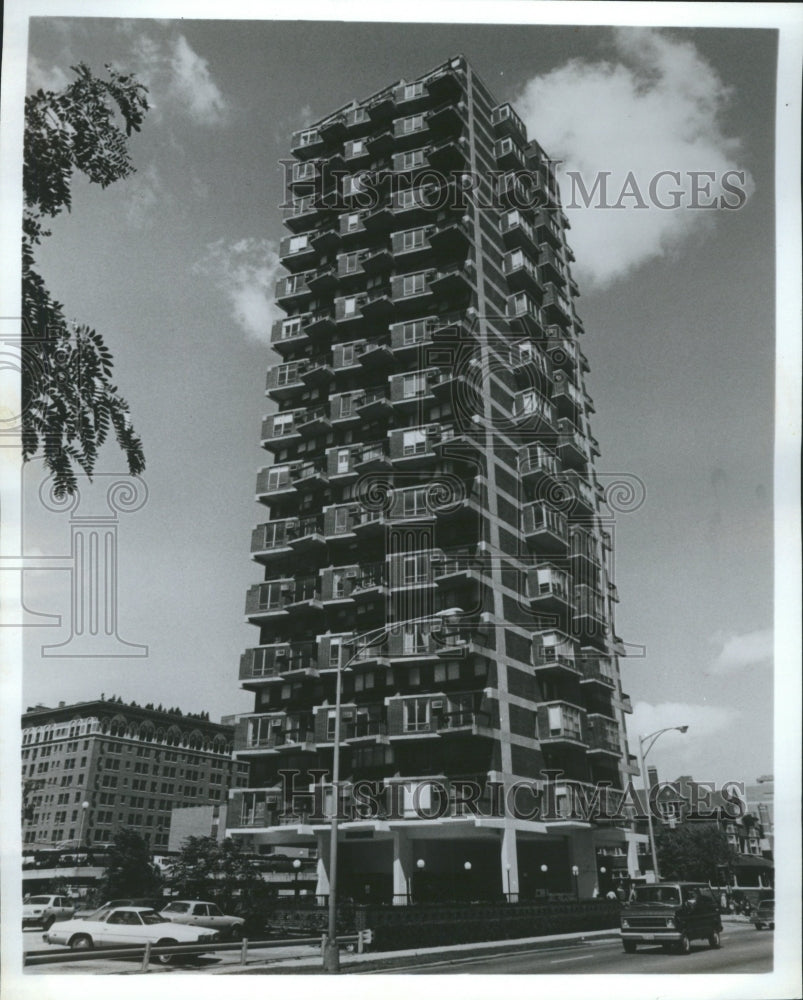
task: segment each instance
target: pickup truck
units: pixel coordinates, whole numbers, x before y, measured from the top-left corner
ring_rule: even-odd
[[[705,939],[712,948],[720,948],[722,927],[718,904],[709,888],[704,883],[679,882],[663,882],[635,887],[630,900],[620,913],[620,931],[623,948],[626,953],[634,953],[639,944],[661,945],[666,952],[675,951],[681,954],[689,954],[692,940]]]

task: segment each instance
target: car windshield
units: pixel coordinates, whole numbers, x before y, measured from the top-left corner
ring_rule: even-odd
[[[678,887],[674,886],[644,886],[635,888],[635,894],[634,901],[638,903],[663,903],[676,905],[680,903],[680,893]]]
[[[164,908],[163,912],[184,913],[188,912],[191,904],[182,902],[175,902],[169,904]]]
[[[153,910],[141,911],[139,915],[144,923],[149,925],[169,922],[165,918]]]
[[[49,904],[51,897],[47,896],[35,896],[28,898],[27,903],[31,904],[40,905],[44,904],[45,905]]]

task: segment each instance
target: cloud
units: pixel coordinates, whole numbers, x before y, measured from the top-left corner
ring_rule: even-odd
[[[276,244],[271,240],[250,238],[231,243],[220,240],[208,245],[206,255],[192,266],[194,272],[212,278],[228,298],[231,306],[233,318],[248,336],[262,343],[268,343],[270,339],[271,324],[283,314],[277,308],[274,301],[274,288],[280,265]]]
[[[720,635],[714,636],[714,641],[721,645],[720,651],[707,672],[711,674],[724,674],[769,663],[772,659],[774,648],[774,637],[772,629],[763,629],[741,634]]]
[[[733,205],[738,199],[720,184],[725,173],[739,169],[740,139],[725,136],[720,120],[732,94],[692,43],[653,29],[616,29],[610,37],[615,59],[608,61],[573,60],[528,82],[515,102],[530,132],[553,159],[564,161],[558,170],[562,200],[571,221],[570,241],[577,254],[577,276],[596,287],[606,286],[648,261],[675,253],[690,236],[712,225],[716,212],[686,207],[695,202],[702,205],[722,196]],[[595,179],[606,171],[607,199],[592,195],[591,207],[585,207],[583,191],[594,192]],[[699,178],[696,200],[689,171],[713,172],[717,179]],[[653,201],[674,204],[673,190],[682,192],[681,208],[660,209]],[[680,173],[680,183],[665,174],[657,181],[652,199],[649,184],[662,170]],[[752,178],[745,172],[744,189],[747,196],[753,191]],[[598,208],[600,202],[623,208]],[[741,187],[739,179],[731,178],[732,186]]]
[[[139,29],[136,22],[125,21],[118,26],[121,33],[128,38],[130,47],[130,61],[128,67],[149,89],[149,102],[158,117],[170,112],[186,115],[197,124],[212,126],[225,123],[228,117],[229,105],[213,77],[207,60],[195,52],[183,34],[157,39]]]
[[[45,91],[59,91],[66,87],[70,80],[60,67],[56,66],[46,67],[38,57],[31,55],[27,66],[27,88],[29,93],[33,93],[41,89]]]
[[[171,91],[179,100],[183,101],[188,112],[195,121],[205,124],[214,124],[223,121],[227,110],[227,105],[217,85],[210,74],[208,62],[193,51],[183,34],[176,39],[170,63],[171,75]]]
[[[164,206],[168,197],[158,167],[152,162],[143,170],[139,170],[127,181],[126,204],[125,209],[127,218],[130,224],[136,228],[142,229],[151,225],[156,217],[156,209]]]

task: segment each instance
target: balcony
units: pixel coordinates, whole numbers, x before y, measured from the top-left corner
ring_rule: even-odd
[[[379,471],[385,471],[392,467],[389,456],[387,442],[383,441],[369,444],[357,448],[354,458],[354,468],[360,472]]]
[[[563,372],[557,371],[554,377],[554,387],[552,397],[559,415],[574,420],[582,406],[583,401],[580,391]]]
[[[317,256],[317,252],[311,241],[315,234],[314,232],[286,236],[280,242],[279,254],[282,266],[293,273],[305,270],[315,263]]]
[[[351,109],[345,113],[345,117],[346,127],[348,135],[359,135],[369,131],[371,124],[371,120],[366,106],[359,106]]]
[[[354,390],[350,392],[335,395],[330,398],[330,413],[333,427],[344,428],[356,426],[361,419],[357,409],[359,402],[363,395],[362,390]]]
[[[572,571],[576,578],[584,578],[595,579],[600,569],[600,562],[597,555],[597,543],[594,536],[587,530],[573,523],[570,527],[570,540],[569,557],[571,561]]]
[[[543,338],[544,332],[540,310],[534,301],[527,292],[519,292],[508,297],[506,311],[507,318],[517,322],[526,334],[538,340]]]
[[[558,631],[545,631],[533,636],[533,667],[537,676],[560,682],[565,679],[574,680],[582,676],[581,666],[576,659],[574,643],[565,633]]]
[[[394,305],[390,295],[390,289],[386,286],[381,286],[368,292],[362,297],[360,308],[364,319],[374,324],[382,325],[387,323],[393,312]]]
[[[415,467],[426,461],[434,461],[436,457],[435,446],[441,439],[440,425],[436,424],[429,424],[416,427],[391,430],[389,436],[389,455],[394,467]]]
[[[556,475],[558,471],[558,459],[554,452],[541,443],[537,442],[525,446],[518,451],[518,470],[523,483],[529,487],[536,487],[545,479]]]
[[[289,602],[287,590],[293,584],[292,577],[270,581],[252,586],[247,592],[245,613],[250,623],[264,625],[288,617],[287,606]]]
[[[299,373],[301,382],[308,388],[326,385],[334,378],[334,371],[330,355],[322,354],[310,358],[302,364]]]
[[[388,516],[384,510],[371,510],[357,507],[353,512],[351,522],[352,537],[356,537],[361,541],[371,538],[383,537],[389,522]]]
[[[526,129],[521,119],[509,103],[505,103],[494,108],[492,112],[492,126],[495,136],[513,136],[524,146],[527,141]]]
[[[373,125],[386,121],[393,116],[395,109],[393,90],[389,89],[374,98],[367,106],[368,117]]]
[[[435,272],[431,271],[422,271],[410,274],[394,276],[391,283],[393,304],[398,315],[409,315],[422,312],[434,306],[435,298],[429,283]]]
[[[395,359],[388,340],[383,337],[382,339],[365,341],[355,348],[355,354],[358,362],[366,372],[376,373],[394,367]]]
[[[554,322],[560,325],[566,326],[571,322],[572,310],[570,302],[552,283],[546,283],[541,309],[542,314],[549,323]]]
[[[353,720],[342,722],[341,737],[345,743],[355,743],[364,741],[369,743],[384,742],[387,735],[387,722],[380,718],[370,718],[359,715]]]
[[[534,612],[540,615],[557,616],[557,624],[566,627],[573,602],[573,597],[570,577],[565,571],[548,564],[540,564],[528,571],[528,590],[530,606]]]
[[[446,268],[440,269],[431,275],[429,281],[429,286],[432,293],[441,299],[455,303],[464,304],[473,291],[475,278],[474,280],[473,262],[469,261],[462,264],[456,264]]]
[[[613,667],[609,658],[601,655],[598,651],[591,648],[583,648],[581,658],[582,675],[579,681],[584,688],[593,690],[598,689],[608,694],[615,689],[615,683]]]
[[[553,434],[554,430],[556,417],[552,402],[535,389],[529,389],[514,396],[511,418],[518,428],[527,428],[535,434]]]
[[[554,212],[545,208],[540,213],[534,228],[535,239],[539,245],[545,245],[559,251],[563,243],[563,239],[561,231],[554,219]]]
[[[438,370],[428,370],[399,375],[391,376],[389,386],[389,394],[393,411],[397,413],[411,413],[422,412],[422,407],[434,403],[435,399],[432,388],[439,375]]]
[[[455,138],[464,127],[466,108],[466,104],[462,101],[455,102],[447,102],[424,114],[424,120],[432,141],[435,142],[446,137]]]
[[[586,747],[584,732],[584,713],[577,706],[561,701],[553,701],[539,705],[536,711],[537,725],[537,737],[542,745],[563,745],[581,747]]]
[[[295,487],[291,477],[292,470],[290,465],[284,466],[271,466],[261,469],[257,478],[256,495],[258,502],[267,503],[295,496]]]
[[[392,414],[392,407],[388,395],[387,386],[367,390],[359,394],[355,400],[355,411],[360,421],[388,420]]]
[[[444,173],[449,173],[465,168],[468,161],[467,140],[462,135],[458,140],[450,139],[429,146],[427,152],[427,159],[431,167]]]
[[[424,266],[431,261],[432,253],[430,238],[435,231],[435,227],[431,225],[424,225],[416,228],[400,230],[392,234],[391,241],[394,263],[399,270],[413,270]]]
[[[307,285],[310,292],[317,297],[325,297],[332,296],[338,285],[338,271],[335,265],[330,264],[319,268],[314,271],[308,272],[307,277]]]
[[[265,417],[262,424],[261,439],[262,447],[272,451],[279,447],[292,443],[297,443],[300,439],[296,419],[304,410],[285,411]]]
[[[300,272],[302,273],[286,276],[277,281],[275,291],[275,301],[282,308],[286,310],[303,308],[311,298],[311,291],[308,285],[308,278],[316,272]]]
[[[524,250],[517,249],[506,254],[503,263],[503,271],[507,280],[508,286],[512,291],[521,291],[530,293],[534,300],[541,297],[543,291],[537,266]]]
[[[303,410],[297,411],[297,425],[299,433],[303,438],[310,438],[320,434],[324,434],[331,430],[331,422],[328,407],[323,405]]]
[[[317,676],[316,644],[309,642],[298,643],[275,643],[247,649],[241,656],[239,680],[244,681],[257,681],[266,682],[285,679],[288,675]],[[258,685],[248,685],[253,689]]]
[[[315,187],[318,181],[320,174],[320,164],[312,160],[307,161],[299,162],[293,164],[289,185],[290,190],[295,195],[299,192],[304,192],[309,191]]]
[[[486,562],[481,556],[462,553],[441,552],[433,549],[432,564],[434,581],[447,589],[457,585],[462,585],[479,582],[486,566]]]
[[[395,148],[395,139],[394,132],[388,128],[380,132],[370,135],[366,139],[366,147],[372,159],[383,159],[389,155]]]
[[[320,154],[324,147],[324,142],[322,136],[317,128],[309,128],[294,132],[291,139],[291,149],[292,155],[298,159],[308,159]]]
[[[520,145],[512,137],[508,136],[498,140],[494,144],[494,156],[499,166],[505,170],[517,170],[524,171],[526,168],[526,163],[523,151]]]
[[[424,114],[415,114],[394,119],[392,132],[393,144],[389,149],[403,150],[428,144],[431,140]]]
[[[322,215],[322,209],[315,195],[305,195],[291,200],[290,204],[284,211],[284,225],[294,233],[298,233],[314,228]]]
[[[284,364],[271,366],[268,370],[266,376],[266,393],[272,400],[281,401],[291,398],[304,388],[304,384],[301,374],[304,368],[304,362],[297,361]]]
[[[518,248],[529,250],[531,254],[538,255],[538,242],[533,228],[517,208],[503,213],[500,220],[500,230],[505,247],[509,250]]]
[[[346,167],[350,172],[361,168],[368,167],[371,161],[371,155],[365,137],[346,141],[344,147],[344,161]]]
[[[433,344],[433,333],[438,328],[439,322],[437,316],[429,316],[405,322],[396,323],[390,326],[391,342],[390,346],[394,356],[401,365],[407,366],[414,363],[419,357],[424,347]]]
[[[619,699],[621,705],[622,711],[628,714],[633,714],[633,707],[631,699],[629,695],[625,694],[621,694]]]
[[[266,563],[276,558],[280,558],[290,554],[292,550],[289,546],[289,531],[296,523],[296,518],[286,518],[279,520],[269,521],[258,526],[252,531],[251,546],[251,553],[254,559],[260,562]]]
[[[344,503],[330,506],[324,512],[324,532],[327,543],[334,544],[344,542],[353,542],[355,538],[355,520],[359,515],[362,509],[358,503]]]
[[[604,601],[601,594],[587,584],[581,584],[574,587],[574,601],[573,632],[584,641],[590,641],[603,642],[608,633],[605,617]]]
[[[354,601],[370,601],[386,598],[388,591],[388,568],[385,562],[377,562],[360,566],[358,575],[353,582],[351,594]]]
[[[321,515],[313,515],[298,519],[288,532],[288,542],[295,554],[303,553],[319,552],[324,549],[325,543],[323,532],[323,519]]]
[[[361,307],[365,299],[365,295],[354,295],[335,299],[335,321],[337,328],[347,333],[355,328],[362,326],[364,319]]]
[[[561,418],[557,422],[558,437],[556,450],[560,459],[565,466],[577,469],[584,469],[587,463],[587,457],[584,437],[573,422],[565,418]]]
[[[552,555],[564,555],[568,546],[568,522],[565,514],[555,509],[544,501],[535,501],[524,506],[522,510],[522,531],[527,541],[539,554]]]
[[[310,236],[310,242],[316,253],[317,254],[326,254],[331,252],[340,244],[341,236],[339,225],[329,225],[321,228],[313,232]]]
[[[315,461],[306,461],[298,464],[291,469],[290,475],[293,485],[296,489],[320,489],[325,487],[329,484],[329,480],[326,467],[322,463]]]
[[[564,271],[565,266],[559,255],[549,245],[544,245],[540,248],[538,261],[542,279],[545,282],[551,282],[557,285],[561,286],[565,285],[566,279]]]
[[[598,756],[619,758],[621,754],[619,729],[616,723],[601,715],[590,712],[587,716],[587,740],[589,756]]]
[[[320,579],[317,573],[295,577],[286,593],[287,609],[297,615],[303,613],[308,614],[323,611]]]
[[[486,711],[479,711],[468,709],[460,709],[437,714],[433,717],[438,734],[447,734],[457,732],[464,732],[474,735],[482,735],[491,736],[492,720],[490,713]]]
[[[353,212],[341,214],[339,218],[338,230],[340,242],[344,249],[350,246],[364,246],[367,241],[367,231],[364,223],[365,213],[361,211],[353,211]]]
[[[304,327],[304,323],[308,316],[294,316],[281,320],[275,321],[272,326],[271,337],[271,348],[283,356],[296,352],[309,342]]]

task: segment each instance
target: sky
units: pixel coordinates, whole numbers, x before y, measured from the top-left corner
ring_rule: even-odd
[[[282,171],[292,132],[346,102],[402,78],[411,79],[462,51],[501,103],[510,100],[559,167],[564,203],[571,201],[571,177],[607,172],[611,207],[568,207],[590,375],[599,474],[635,476],[644,501],[615,517],[615,578],[621,600],[616,624],[632,655],[620,662],[624,688],[635,704],[629,735],[687,724],[688,734],[668,733],[649,755],[663,779],[691,773],[700,781],[746,780],[773,771],[773,452],[775,333],[774,151],[776,32],[756,29],[616,29],[607,27],[49,18],[30,20],[29,88],[61,88],[80,60],[99,73],[106,62],[135,73],[149,88],[152,108],[130,146],[137,174],[103,191],[75,178],[72,211],[55,220],[37,262],[66,315],[97,328],[114,354],[116,383],[127,400],[146,455],[144,503],[118,518],[118,635],[147,655],[82,659],[42,653],[69,637],[70,514],[45,509],[40,496],[41,463],[23,469],[24,553],[49,567],[27,572],[23,707],[113,696],[222,715],[251,710],[253,698],[237,686],[239,656],[257,637],[244,622],[245,591],[261,577],[249,556],[250,530],[265,517],[253,500],[257,470],[270,462],[259,446],[271,321],[281,225]],[[689,171],[714,172],[713,198],[724,172],[741,172],[745,203],[738,208],[691,209]],[[646,204],[650,178],[660,171],[679,171],[683,207],[673,210]],[[125,467],[116,449],[105,447],[95,488],[84,490],[84,511],[102,509],[107,485]],[[62,616],[62,625],[44,626],[34,613]],[[659,190],[668,200],[671,178]]]

